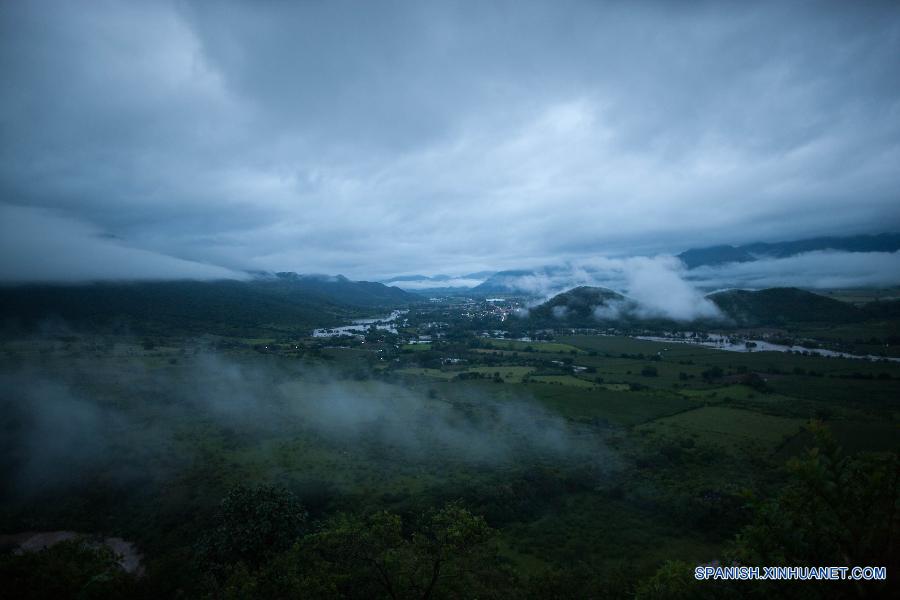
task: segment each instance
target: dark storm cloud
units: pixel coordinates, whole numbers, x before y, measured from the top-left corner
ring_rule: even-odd
[[[691,246],[897,229],[900,225],[900,9],[893,3],[649,3],[531,2],[87,3],[6,2],[0,8],[0,203],[32,223],[0,261],[0,279],[16,279],[23,263],[48,266],[47,279],[61,270],[40,243],[58,225],[90,235],[70,239],[65,270],[72,277],[104,277],[91,265],[101,239],[136,252],[132,273],[156,277],[171,264],[170,276],[221,276],[215,268],[342,272],[359,278],[418,271],[465,272],[594,257],[679,250]],[[12,226],[4,219],[0,232],[7,238]]]

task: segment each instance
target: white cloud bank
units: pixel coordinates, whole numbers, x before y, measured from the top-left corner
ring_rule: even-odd
[[[0,205],[0,281],[15,282],[66,282],[92,280],[205,279],[241,279],[245,275],[222,267],[186,260],[128,246],[114,238],[106,237],[98,230],[82,222],[38,209],[5,205]]]
[[[648,318],[660,317],[683,321],[721,317],[716,306],[704,296],[709,291],[726,288],[759,289],[773,287],[796,287],[813,289],[900,286],[900,252],[866,252],[816,251],[785,258],[765,258],[752,262],[707,266],[688,270],[677,257],[666,255],[618,259],[602,258],[570,263],[519,276],[508,276],[505,284],[545,300],[554,295],[578,286],[596,286],[609,288],[628,297],[637,304],[636,315]],[[597,316],[601,319],[615,318],[624,307],[611,305],[598,308]]]
[[[721,317],[721,314],[717,307],[692,285],[683,278],[683,265],[676,257],[662,256],[654,258],[638,258],[626,260],[626,294],[638,303],[638,315],[646,317],[660,317],[683,321]]]
[[[762,259],[752,262],[700,267],[690,271],[690,279],[698,285],[708,288],[738,287],[751,288],[761,288],[785,286],[822,289],[829,288],[877,287],[900,285],[900,252],[874,252],[858,253],[834,251],[816,251],[785,258]]]
[[[399,287],[405,290],[418,290],[438,288],[472,288],[482,283],[485,279],[459,278],[452,278],[443,280],[421,280],[405,281],[389,280],[384,282],[386,285]]]
[[[655,257],[601,258],[569,263],[561,267],[548,269],[536,273],[509,277],[506,284],[516,287],[522,291],[546,299],[560,292],[579,286],[591,286],[608,288],[627,296],[637,304],[637,315],[646,318],[665,318],[682,321],[720,317],[720,313],[715,305],[710,301],[691,283],[684,278],[686,269],[678,258],[668,255],[660,255]],[[612,318],[618,307],[602,307],[597,318]]]

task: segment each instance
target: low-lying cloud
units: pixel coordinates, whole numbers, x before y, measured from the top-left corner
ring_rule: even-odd
[[[0,450],[0,472],[11,493],[24,494],[57,490],[102,476],[104,480],[128,483],[153,477],[167,477],[204,455],[205,448],[223,435],[253,447],[289,440],[328,447],[362,457],[389,456],[408,464],[446,465],[459,462],[491,466],[519,464],[527,458],[576,459],[607,469],[613,464],[610,454],[595,437],[582,435],[563,419],[548,412],[526,397],[501,400],[476,394],[463,400],[439,397],[385,381],[351,379],[323,367],[279,368],[263,362],[241,362],[211,353],[199,353],[164,369],[146,368],[140,359],[74,358],[56,361],[52,368],[30,363],[0,371]]]
[[[65,217],[46,210],[0,204],[0,281],[13,282],[66,282],[92,280],[216,279],[245,279],[244,274],[223,267],[187,260],[129,246],[116,238],[105,235],[99,230],[75,219]]]
[[[399,287],[402,289],[411,291],[440,288],[472,288],[482,283],[485,279],[459,278],[449,278],[438,280],[388,280],[384,282],[386,285]]]
[[[684,271],[681,261],[674,257],[664,256],[653,259],[629,259],[625,270],[626,282],[626,294],[638,304],[637,312],[639,316],[651,318],[658,317],[673,319],[679,321],[688,321],[698,319],[719,318],[721,314],[717,307],[683,277]]]
[[[521,275],[507,275],[503,283],[513,288],[536,297],[536,303],[578,286],[597,286],[611,289],[626,296],[630,302],[608,302],[594,311],[598,320],[614,320],[626,314],[643,318],[662,318],[684,321],[721,318],[720,310],[704,296],[711,291],[728,288],[759,289],[773,287],[794,287],[818,289],[864,287],[880,287],[900,285],[900,252],[865,252],[815,251],[784,258],[761,258],[757,261],[698,267],[690,270],[676,257],[667,255],[618,259],[600,258],[541,269]],[[553,313],[560,319],[565,315]]]
[[[611,258],[596,258],[588,261],[572,262],[562,266],[543,269],[521,275],[506,276],[505,284],[544,300],[556,294],[578,286],[604,287],[627,296],[633,303],[628,306],[620,306],[615,303],[599,307],[596,316],[602,320],[613,320],[626,310],[641,318],[662,318],[684,321],[721,317],[720,312],[693,284],[685,279],[686,269],[681,261],[675,257],[667,255],[653,257]]]
[[[833,251],[815,251],[785,258],[763,258],[756,261],[695,268],[689,272],[689,279],[694,284],[709,289],[730,287],[753,288],[781,287],[826,288],[875,287],[900,285],[900,252],[872,252],[860,253]]]

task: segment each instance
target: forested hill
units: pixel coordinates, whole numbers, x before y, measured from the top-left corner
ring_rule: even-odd
[[[833,324],[859,322],[869,317],[868,312],[853,305],[797,288],[771,288],[757,291],[739,290],[730,290],[712,294],[707,297],[716,304],[722,312],[741,326],[781,325],[792,323],[829,323]]]
[[[256,281],[259,283],[268,283],[272,290],[290,294],[302,293],[320,296],[326,300],[357,307],[387,307],[405,304],[422,300],[422,296],[380,283],[365,281],[352,281],[341,275],[305,275],[289,272],[277,273],[273,279]]]
[[[706,297],[719,308],[726,323],[743,327],[772,326],[776,327],[805,324],[826,324],[833,325],[898,319],[900,315],[900,301],[887,301],[873,302],[861,307],[797,288],[771,288],[757,291],[731,290],[713,293]],[[677,325],[662,318],[647,317],[635,301],[608,289],[593,287],[578,287],[560,294],[529,310],[527,316],[512,323],[534,328],[575,327],[592,328],[605,323],[629,326],[656,326]],[[724,325],[723,318],[703,320],[707,326]]]
[[[527,319],[534,326],[544,325],[550,327],[562,323],[574,327],[595,327],[600,320],[616,320],[621,316],[619,308],[626,305],[628,301],[625,297],[618,293],[608,289],[599,287],[581,286],[556,295],[546,302],[530,309]]]
[[[351,317],[404,305],[417,301],[420,297],[402,290],[370,282],[354,282],[340,276],[302,276],[290,272],[247,280],[124,282],[109,282],[72,285],[24,285],[0,287],[0,323],[5,331],[30,332],[48,322],[62,322],[76,329],[125,330],[143,334],[208,333],[226,335],[250,335],[298,332],[336,324]]]

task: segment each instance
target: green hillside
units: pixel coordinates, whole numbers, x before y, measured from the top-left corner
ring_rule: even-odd
[[[605,309],[625,302],[626,298],[620,294],[605,288],[581,286],[555,296],[546,302],[530,310],[529,318],[532,322],[539,323],[557,324],[564,323],[572,326],[595,327],[599,319],[594,314],[599,308],[601,312]]]
[[[771,288],[759,291],[731,290],[715,293],[708,296],[731,322],[739,326],[770,326],[835,324],[853,324],[874,319],[896,319],[900,302],[877,302],[861,307],[796,288]],[[634,301],[616,292],[603,288],[583,286],[564,292],[531,309],[523,322],[533,328],[575,327],[590,328],[599,326],[605,322],[628,326],[656,327],[675,326],[673,322],[661,318],[651,319],[641,316]],[[716,325],[714,321],[706,325]]]
[[[350,281],[345,278],[308,277],[284,274],[279,276],[245,281],[178,281],[99,283],[76,285],[43,285],[9,286],[0,288],[0,324],[7,330],[31,331],[50,320],[61,321],[76,328],[88,327],[109,330],[127,330],[143,334],[162,334],[172,331],[229,335],[254,335],[261,332],[297,332],[336,324],[360,313],[386,309],[416,301],[418,296],[376,283]]]
[[[796,288],[771,288],[757,291],[739,290],[731,290],[715,293],[708,296],[723,312],[741,326],[782,325],[793,323],[850,323],[864,320],[867,314],[850,304]]]

